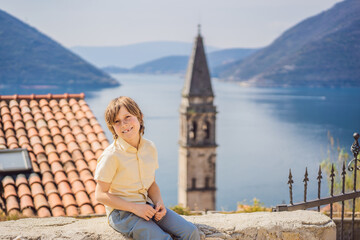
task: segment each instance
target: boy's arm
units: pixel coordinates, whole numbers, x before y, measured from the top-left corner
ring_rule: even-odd
[[[154,181],[153,183],[148,190],[148,195],[155,205],[156,214],[155,215],[155,220],[159,221],[160,220],[161,220],[164,215],[165,217],[166,212],[166,208],[165,207],[161,196],[160,189],[155,180]]]
[[[99,180],[98,179],[95,191],[95,196],[96,200],[103,204],[115,209],[131,212],[137,215],[138,216],[143,218],[148,221],[148,220],[152,218],[156,212],[150,205],[146,204],[138,204],[127,201],[121,198],[110,193],[109,194],[110,184]]]

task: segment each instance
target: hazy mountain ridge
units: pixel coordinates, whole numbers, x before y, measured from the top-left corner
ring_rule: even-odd
[[[132,68],[131,68],[126,72],[137,73],[162,74],[183,74],[186,72],[187,66],[189,60],[189,56],[186,55],[182,56],[168,56],[164,57],[140,64]],[[256,49],[251,49],[236,48],[232,49],[226,49],[212,52],[207,54],[207,59],[212,76],[216,76],[218,71],[222,69],[222,67],[232,62],[237,61],[244,58],[258,50]],[[111,67],[101,68],[110,73],[125,73],[126,71],[122,68]]]
[[[85,59],[99,67],[116,66],[129,69],[141,64],[161,58],[170,56],[187,55],[191,53],[192,43],[188,42],[156,41],[158,42],[146,42],[120,46],[96,47],[77,46],[70,48],[76,53]],[[218,50],[219,48],[211,46],[207,46],[207,52]]]
[[[243,60],[231,65],[219,73],[221,78],[227,80],[238,81],[245,85],[264,86],[360,86],[360,62],[355,59],[360,59],[360,42],[355,39],[360,39],[360,1],[354,0],[347,0],[337,4],[332,8],[313,17],[306,19],[285,32],[269,46],[259,51]]]
[[[94,67],[56,42],[32,27],[24,23],[5,12],[0,9],[0,78],[1,84],[10,85],[53,85],[60,86],[60,85],[85,87],[87,88],[116,86],[120,84],[107,74]]]

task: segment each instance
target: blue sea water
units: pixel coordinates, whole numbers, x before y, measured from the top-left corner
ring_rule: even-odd
[[[255,196],[267,206],[274,206],[283,202],[289,203],[289,192],[287,184],[288,171],[291,167],[294,178],[294,202],[303,201],[303,177],[306,167],[308,167],[310,182],[309,181],[308,199],[317,198],[317,188],[316,176],[319,164],[327,155],[329,146],[328,131],[336,139],[335,144],[345,148],[348,152],[353,141],[352,133],[359,130],[360,108],[358,101],[359,88],[246,88],[230,83],[213,80],[213,87],[215,94],[215,104],[218,110],[216,138],[219,146],[217,150],[217,210],[235,210],[238,202],[250,203]],[[173,75],[154,75],[120,74],[112,76],[121,82],[122,86],[110,89],[103,89],[86,95],[86,100],[104,129],[109,139],[112,139],[104,121],[104,110],[111,99],[121,95],[128,95],[138,102],[145,115],[145,137],[152,140],[157,145],[160,165],[156,178],[167,206],[177,205],[179,114],[179,110],[184,77]],[[45,93],[44,89],[38,92],[33,89],[24,90],[8,89],[4,87],[0,90],[0,94],[29,93]],[[327,196],[327,186],[324,176],[322,196]],[[70,89],[71,92],[82,92],[81,89]]]

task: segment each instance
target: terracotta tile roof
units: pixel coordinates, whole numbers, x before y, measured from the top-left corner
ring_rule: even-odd
[[[3,201],[3,211],[8,215],[21,213],[26,216],[37,216],[41,217],[85,215],[92,214],[105,214],[104,206],[97,202],[95,198],[95,188],[96,184],[93,178],[93,174],[96,168],[97,158],[109,144],[103,130],[84,99],[84,94],[40,95],[31,95],[22,95],[0,96],[0,149],[26,148],[29,152],[33,170],[32,174],[10,174],[6,176],[0,176],[0,209]]]

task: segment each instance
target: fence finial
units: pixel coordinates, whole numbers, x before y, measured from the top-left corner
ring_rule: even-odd
[[[289,175],[288,179],[290,180],[288,180],[289,188],[290,200],[290,204],[293,205],[293,201],[292,190],[292,184],[294,183],[292,179],[292,176],[291,169],[289,169]]]
[[[320,199],[321,195],[321,182],[322,176],[321,165],[319,165],[319,169],[317,178],[318,182],[318,199]],[[320,206],[318,206],[318,212],[320,212]]]
[[[307,188],[307,182],[309,181],[308,176],[307,166],[306,169],[303,182],[304,182],[304,202],[306,202]]]

